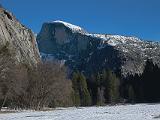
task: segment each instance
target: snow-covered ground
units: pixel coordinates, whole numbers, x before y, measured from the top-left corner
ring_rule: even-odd
[[[160,119],[160,117],[158,117],[160,114],[160,104],[137,104],[135,105],[124,105],[114,106],[96,107],[88,107],[82,108],[84,107],[78,108],[61,108],[51,111],[39,111],[41,112],[26,111],[14,113],[10,113],[0,114],[0,120],[150,120],[154,119],[156,120]]]

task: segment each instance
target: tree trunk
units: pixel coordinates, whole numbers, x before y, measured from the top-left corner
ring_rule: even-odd
[[[7,94],[6,94],[2,104],[0,108],[0,110],[3,108],[6,102],[7,98]]]

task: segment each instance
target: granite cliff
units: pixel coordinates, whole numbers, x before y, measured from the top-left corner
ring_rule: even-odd
[[[5,56],[9,51],[11,57],[18,63],[23,63],[31,66],[36,64],[40,61],[40,57],[39,52],[34,34],[33,33],[30,29],[27,28],[18,21],[13,14],[9,12],[1,6],[0,9],[0,48],[1,58],[5,57]],[[8,57],[7,59],[9,59]]]

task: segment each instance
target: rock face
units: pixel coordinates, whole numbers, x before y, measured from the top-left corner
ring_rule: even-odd
[[[121,71],[122,75],[125,76],[128,74],[142,73],[145,63],[146,59],[153,59],[154,62],[160,64],[160,44],[157,42],[150,42],[141,40],[135,37],[127,37],[118,35],[96,34],[91,34],[87,32],[83,29],[77,26],[61,21],[54,21],[52,22],[44,23],[40,32],[37,37],[38,44],[41,55],[43,59],[57,59],[63,61],[67,65],[73,70],[77,69],[89,75],[96,72],[101,71],[104,69],[111,69],[115,71]]]
[[[27,64],[32,65],[33,65],[40,61],[40,57],[38,48],[36,44],[36,40],[34,35],[30,29],[28,29],[19,22],[11,13],[4,9],[5,8],[0,7],[0,50],[2,53],[2,49],[5,47],[7,48],[12,55],[11,56],[18,62]]]

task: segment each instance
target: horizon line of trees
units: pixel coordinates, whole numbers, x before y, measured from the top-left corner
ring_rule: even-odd
[[[87,90],[88,98],[87,96],[88,100],[92,102],[88,104],[87,105],[104,105],[108,104],[127,103],[145,103],[160,102],[160,93],[157,91],[160,91],[160,67],[155,63],[153,63],[153,61],[148,59],[145,65],[144,70],[141,74],[129,75],[125,78],[121,78],[116,75],[113,71],[109,70],[104,70],[96,74],[92,74],[91,77],[87,78],[81,73],[77,72],[73,74],[73,78],[76,79],[75,74],[77,74],[83,78],[86,82],[85,85],[87,82],[87,89],[86,87],[84,88],[89,90]],[[81,101],[81,97],[78,96],[78,101]],[[74,84],[72,81],[73,86],[77,86],[79,84]],[[78,105],[87,106],[83,104],[82,104],[78,104]],[[78,95],[82,93],[78,93],[77,95]]]
[[[68,77],[67,70],[65,66],[63,66],[56,62],[46,61],[42,63],[37,64],[37,66],[31,68],[27,65],[23,64],[17,64],[11,56],[14,54],[9,52],[7,43],[0,51],[0,111],[4,107],[8,107],[16,109],[32,109],[39,110],[45,107],[50,107],[85,106],[97,105],[99,106],[109,104],[113,104],[129,102],[129,103],[144,102],[160,102],[160,92],[159,94],[160,86],[159,88],[160,82],[159,80],[160,76],[160,68],[150,60],[147,60],[144,70],[142,74],[129,75],[124,79],[119,77],[112,71],[108,69],[102,71],[91,75],[88,79],[82,72],[78,71],[73,72],[71,78]]]
[[[160,67],[158,67],[158,65],[151,60],[147,60],[146,63],[144,70],[142,74],[128,75],[122,84],[122,88],[123,87],[125,88],[123,92],[123,97],[130,100],[130,101],[135,102],[150,102],[148,103],[156,102],[160,102],[160,71]]]

